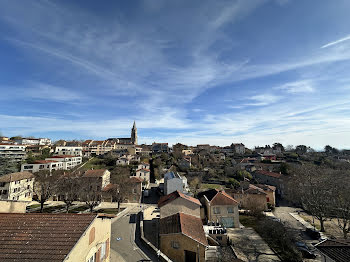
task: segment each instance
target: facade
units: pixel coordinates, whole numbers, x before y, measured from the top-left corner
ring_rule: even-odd
[[[169,153],[170,151],[170,147],[169,149],[168,143],[154,143],[156,142],[152,143],[152,148],[151,146],[152,153]]]
[[[241,187],[233,193],[231,194],[234,198],[235,200],[239,202],[239,207],[243,209],[247,209],[250,210],[253,208],[257,210],[265,211],[268,209],[267,202],[267,193],[264,192],[264,190],[254,185],[247,183],[249,184],[245,187],[241,185]]]
[[[0,157],[9,158],[15,161],[21,161],[25,159],[26,157],[26,145],[17,145],[13,144],[1,143],[0,146]]]
[[[176,214],[160,219],[159,226],[160,250],[174,262],[193,261],[193,262],[200,261],[205,261],[205,251],[208,246],[208,243],[203,229],[203,225],[201,219],[197,217],[181,213]]]
[[[13,200],[30,201],[32,200],[33,192],[34,177],[32,173],[28,172],[19,172],[15,173],[11,173],[6,175],[0,176],[0,200]]]
[[[185,176],[181,176],[176,172],[171,171],[171,172],[166,173],[164,176],[164,194],[167,195],[175,191],[178,191],[182,193],[188,193],[188,188],[187,179]]]
[[[234,153],[239,154],[245,154],[245,145],[241,143],[236,143],[232,145],[234,152]]]
[[[141,169],[136,170],[135,174],[134,174],[130,177],[136,177],[140,179],[146,183],[145,188],[148,188],[148,186],[150,182],[150,170],[148,169],[143,168]]]
[[[57,146],[55,149],[55,154],[60,155],[67,155],[78,156],[82,157],[83,153],[83,147],[81,146]]]
[[[199,193],[198,196],[205,210],[205,219],[209,222],[218,222],[227,228],[233,227],[238,228],[239,226],[239,219],[238,202],[230,196],[224,191],[221,191],[214,189]]]
[[[99,179],[100,183],[99,181],[100,190],[101,189],[105,188],[109,183],[110,185],[110,172],[106,169],[96,169],[94,170],[87,170],[83,175],[83,177],[95,178]]]
[[[276,193],[280,195],[283,195],[284,190],[283,179],[283,175],[279,173],[262,170],[257,170],[252,173],[253,178],[254,178],[261,184],[271,185],[275,187],[276,189]]]
[[[200,218],[200,210],[201,204],[199,200],[195,198],[185,195],[178,191],[176,191],[168,195],[161,197],[159,201],[158,202],[158,206],[160,210],[160,218],[162,218],[173,215],[177,213],[182,213],[194,216]]]
[[[88,214],[51,214],[29,213],[20,214],[16,213],[0,213],[0,233],[3,237],[0,243],[0,261],[32,261],[71,262],[109,262],[110,252],[111,228],[111,217],[106,215]],[[20,237],[16,237],[16,242],[13,237],[20,234]]]
[[[18,138],[20,139],[15,139],[14,141],[19,144],[24,145],[51,145],[52,143],[51,139],[47,138]]]
[[[21,167],[21,172],[26,171],[33,173],[37,172],[41,170],[49,170],[50,172],[53,170],[68,170],[73,168],[81,164],[82,162],[82,157],[65,155],[61,155],[63,156],[54,156],[47,158],[44,160],[38,160],[36,161],[32,164],[22,164]]]

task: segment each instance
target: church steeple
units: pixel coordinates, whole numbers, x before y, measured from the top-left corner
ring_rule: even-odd
[[[138,140],[137,136],[137,132],[136,123],[134,120],[133,126],[131,132],[131,142],[136,145],[137,145]]]

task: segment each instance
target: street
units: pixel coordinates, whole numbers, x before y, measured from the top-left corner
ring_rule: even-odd
[[[139,228],[137,225],[137,214],[140,210],[140,207],[133,207],[125,214],[121,217],[112,222],[111,236],[111,262],[123,261],[127,262],[144,261],[156,261],[144,246],[140,242],[137,238],[135,243],[135,235],[139,235]]]

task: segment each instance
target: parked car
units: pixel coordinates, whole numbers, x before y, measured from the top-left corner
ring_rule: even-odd
[[[313,239],[316,240],[320,239],[321,235],[319,231],[315,229],[311,228],[307,228],[305,232],[308,235]]]
[[[305,243],[301,242],[297,242],[295,243],[297,248],[301,253],[304,258],[314,259],[316,258],[316,254],[311,250],[310,249]]]

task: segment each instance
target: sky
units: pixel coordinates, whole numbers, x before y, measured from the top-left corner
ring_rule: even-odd
[[[134,119],[138,129],[139,143],[166,142],[170,143],[226,145],[241,142],[250,147],[278,142],[287,145],[304,144],[320,150],[327,144],[339,148],[350,148],[350,15],[350,0],[305,1],[291,0],[174,0],[154,0],[115,1],[63,0],[58,1],[42,0],[30,1],[0,0],[0,131],[2,135],[46,137],[53,139],[100,139],[129,136]]]

